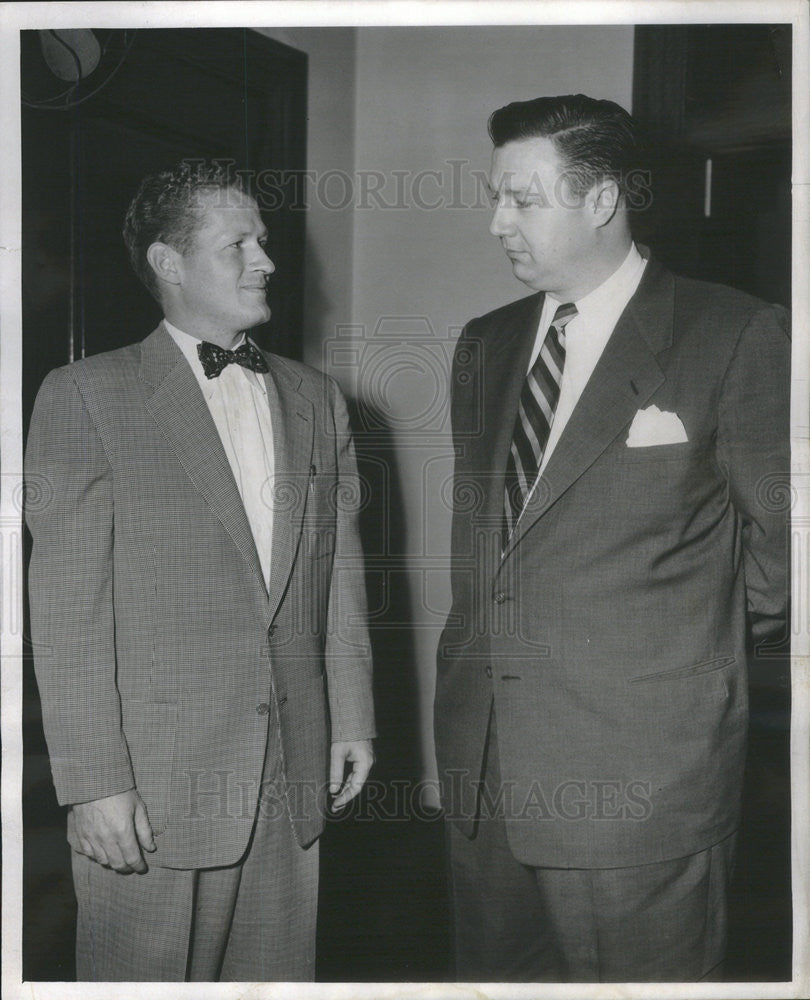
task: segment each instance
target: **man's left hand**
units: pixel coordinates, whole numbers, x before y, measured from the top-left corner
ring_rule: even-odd
[[[331,804],[331,810],[336,810],[344,806],[359,793],[374,762],[374,755],[371,740],[332,742],[331,751],[329,793],[335,796]],[[347,762],[351,763],[351,771],[344,781],[345,766]]]

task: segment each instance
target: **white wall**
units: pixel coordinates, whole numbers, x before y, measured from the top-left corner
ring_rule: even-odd
[[[466,320],[529,293],[514,277],[497,241],[486,232],[491,211],[474,176],[488,172],[490,147],[485,124],[490,112],[506,103],[547,94],[582,92],[631,106],[633,27],[519,27],[263,28],[263,33],[309,53],[308,168],[318,173],[309,193],[304,359],[336,376],[351,396],[376,416],[359,435],[361,450],[376,470],[371,520],[388,519],[387,553],[378,534],[369,550],[371,572],[388,570],[387,583],[372,588],[374,600],[391,600],[376,620],[382,745],[400,745],[413,774],[435,775],[431,724],[436,644],[449,602],[449,510],[441,495],[452,471],[449,431],[444,407],[453,340]]]
[[[421,723],[423,765],[427,774],[434,773],[431,724],[435,651],[441,622],[449,603],[448,564],[450,515],[440,492],[451,472],[448,427],[433,419],[437,393],[443,398],[452,340],[466,320],[530,292],[516,281],[496,239],[487,234],[491,208],[477,194],[470,171],[488,171],[490,148],[485,125],[490,112],[510,101],[577,91],[631,106],[633,28],[585,27],[364,28],[358,30],[356,94],[356,172],[379,171],[392,177],[386,201],[394,200],[393,170],[406,171],[406,209],[358,207],[355,217],[353,271],[354,321],[363,340],[358,386],[361,397],[385,401],[395,447],[392,456],[393,500],[402,510],[405,527],[404,547],[412,568],[408,578],[413,619],[413,665]],[[425,176],[421,186],[422,202],[444,201],[441,208],[419,208],[418,178],[424,170],[439,170],[441,181]],[[452,187],[450,159],[464,161],[462,190]],[[478,207],[452,207],[477,201]]]

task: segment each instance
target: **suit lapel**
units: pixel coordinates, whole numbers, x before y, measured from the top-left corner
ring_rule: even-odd
[[[544,299],[541,293],[518,302],[520,310],[488,335],[484,343],[480,369],[480,393],[483,403],[482,433],[478,434],[472,427],[470,464],[473,474],[484,478],[483,487],[486,505],[484,511],[485,521],[499,532],[503,513],[504,476],[520,394],[523,385]]]
[[[592,464],[618,435],[629,426],[634,416],[665,379],[656,355],[671,345],[674,301],[674,278],[656,262],[650,261],[638,290],[620,318],[548,462],[540,483],[520,521],[505,554],[509,554],[525,534]]]
[[[269,620],[274,617],[291,572],[299,543],[304,514],[309,497],[313,476],[318,473],[312,464],[314,433],[314,411],[312,402],[299,391],[301,378],[278,357],[265,355],[271,367],[265,378],[272,418],[274,449],[274,501],[271,573],[269,592]]]
[[[239,491],[215,425],[196,378],[181,352],[161,324],[141,345],[141,377],[153,390],[144,402],[190,479],[214,514],[221,522],[263,588],[264,580],[258,555]]]

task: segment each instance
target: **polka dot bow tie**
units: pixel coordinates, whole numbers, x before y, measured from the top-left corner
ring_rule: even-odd
[[[207,379],[217,378],[227,365],[234,363],[258,373],[265,373],[269,371],[269,366],[260,351],[253,345],[246,341],[240,347],[233,351],[222,348],[215,344],[208,342],[203,342],[198,345],[198,353]]]

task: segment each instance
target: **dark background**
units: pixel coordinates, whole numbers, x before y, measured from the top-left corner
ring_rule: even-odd
[[[131,272],[119,233],[124,212],[142,176],[189,156],[223,157],[250,171],[301,172],[306,166],[307,55],[242,28],[182,30],[96,31],[103,55],[96,72],[73,89],[53,76],[42,58],[40,32],[22,32],[23,276],[23,408],[26,427],[41,378],[54,366],[141,339],[161,315]],[[668,264],[683,273],[736,286],[790,306],[790,25],[708,25],[637,27],[634,73],[634,114],[648,128],[655,198],[637,218],[637,236]],[[438,981],[451,979],[451,932],[440,816],[433,811],[408,809],[383,821],[363,798],[323,836],[317,977],[324,981]],[[783,648],[751,655],[751,735],[736,875],[732,890],[728,978],[748,981],[789,980],[791,952],[789,746],[789,662]],[[30,655],[24,662],[24,978],[32,980],[69,980],[74,976],[72,927],[75,911],[62,809],[55,803]],[[418,781],[415,684],[410,667],[408,634],[381,621],[371,636],[385,682],[377,688],[381,732],[375,781]],[[296,208],[298,188],[279,206],[264,204],[275,274],[272,320],[257,335],[271,350],[297,357],[302,336],[304,213]],[[370,475],[379,467],[380,435],[366,443],[360,430],[356,448]],[[370,550],[379,551],[380,524],[370,507],[363,527]],[[392,622],[408,621],[409,611],[394,594],[387,614]],[[398,552],[402,526],[392,519],[386,551]],[[706,213],[706,160],[712,160],[710,210]],[[369,577],[371,606],[380,580]]]

